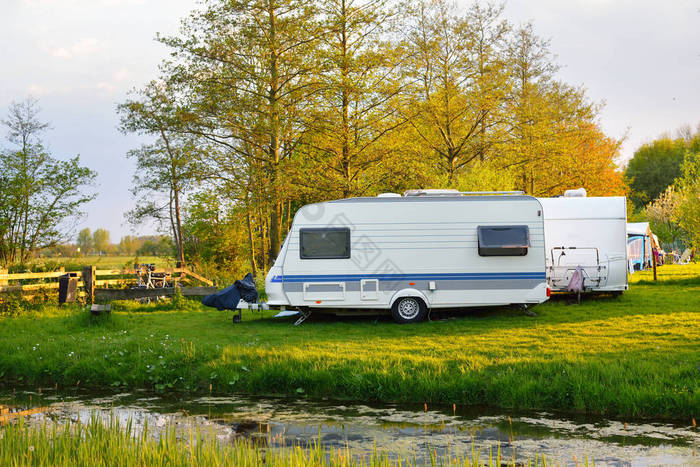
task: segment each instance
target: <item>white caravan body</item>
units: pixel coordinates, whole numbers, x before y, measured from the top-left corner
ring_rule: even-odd
[[[515,304],[536,304],[547,300],[549,292],[546,285],[544,228],[541,205],[537,199],[529,196],[465,196],[449,193],[421,196],[382,195],[371,198],[351,198],[306,205],[299,210],[274,265],[267,275],[265,287],[269,305],[319,309],[389,309],[403,297],[416,297],[428,308],[468,307]],[[506,238],[512,234],[521,240],[510,241]]]
[[[539,198],[544,210],[545,243],[547,258],[547,279],[552,291],[566,291],[572,275],[578,266],[582,267],[586,292],[620,292],[628,289],[627,274],[627,246],[626,197],[566,197]]]

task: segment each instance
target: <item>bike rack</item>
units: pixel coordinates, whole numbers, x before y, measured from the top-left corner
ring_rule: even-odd
[[[551,262],[549,269],[551,272],[550,276],[552,281],[552,287],[557,282],[566,281],[565,277],[555,277],[554,273],[558,270],[562,270],[566,271],[575,269],[578,266],[582,268],[586,281],[592,282],[599,286],[604,277],[601,271],[606,270],[607,266],[600,264],[600,255],[597,247],[565,247],[554,247],[550,250]],[[570,265],[563,266],[560,264],[562,257],[566,255],[565,250],[594,250],[596,254],[596,265]],[[587,269],[595,269],[599,272],[597,276],[591,276]],[[562,252],[557,258],[556,265],[554,255],[556,249]]]

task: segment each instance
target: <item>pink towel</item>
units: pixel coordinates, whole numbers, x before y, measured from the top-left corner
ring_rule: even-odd
[[[567,290],[571,292],[584,292],[584,275],[582,267],[578,265],[572,276],[568,285]]]

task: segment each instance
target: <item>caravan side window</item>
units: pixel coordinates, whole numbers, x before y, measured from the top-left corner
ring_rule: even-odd
[[[530,245],[529,238],[529,230],[527,225],[518,225],[514,226],[478,226],[478,252],[480,256],[522,256],[526,255]]]
[[[302,228],[300,231],[300,259],[345,259],[350,258],[350,228]]]

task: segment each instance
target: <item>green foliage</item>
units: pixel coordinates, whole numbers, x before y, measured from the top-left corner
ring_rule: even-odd
[[[160,68],[162,75],[121,106],[123,131],[150,134],[154,142],[130,153],[140,165],[134,188],[148,187],[149,196],[132,213],[132,220],[148,217],[163,221],[163,228],[173,232],[176,248],[180,237],[187,260],[213,267],[265,270],[275,258],[296,209],[309,202],[426,187],[495,190],[520,189],[534,195],[547,196],[583,186],[594,195],[624,194],[625,188],[614,161],[620,142],[606,136],[595,123],[600,107],[590,102],[583,90],[556,80],[558,67],[546,41],[537,36],[531,23],[518,28],[504,19],[504,7],[476,2],[461,10],[446,0],[414,0],[399,4],[383,0],[324,0],[313,3],[299,0],[211,0],[183,20],[179,34],[158,38],[172,53]],[[178,189],[190,189],[180,220]],[[203,200],[213,192],[219,201]]]
[[[138,225],[148,220],[156,220],[163,231],[170,232],[178,261],[184,261],[182,242],[182,219],[181,204],[183,197],[201,175],[201,168],[198,162],[201,149],[194,138],[183,134],[181,130],[182,124],[178,116],[178,104],[173,101],[175,92],[161,82],[151,82],[135,98],[117,107],[121,115],[121,131],[126,132],[135,132],[149,135],[157,138],[153,143],[128,152],[127,157],[136,159],[136,170],[133,181],[132,193],[137,199],[137,206],[128,213],[127,217],[132,224]]]
[[[511,170],[503,168],[492,162],[476,162],[470,168],[457,175],[451,183],[447,181],[445,176],[437,178],[436,187],[450,186],[462,191],[506,191],[515,190],[517,187],[516,173]]]
[[[84,228],[79,231],[77,238],[77,245],[80,250],[80,254],[86,255],[90,253],[93,249],[93,237],[90,228]]]
[[[98,228],[93,232],[93,236],[92,243],[96,253],[101,254],[107,252],[110,246],[110,232],[104,229]]]
[[[681,168],[681,176],[676,182],[678,189],[679,200],[675,212],[675,220],[681,228],[688,232],[693,247],[700,250],[700,150],[694,153],[687,152],[686,156]]]
[[[645,144],[635,152],[626,169],[625,174],[631,189],[630,197],[637,207],[641,208],[654,200],[681,175],[680,169],[687,146],[685,141],[681,139],[672,140],[668,138],[661,138],[649,144]]]
[[[117,247],[118,252],[123,255],[130,256],[134,254],[141,245],[141,243],[137,237],[131,235],[127,235],[122,237]]]
[[[27,261],[36,250],[56,245],[72,226],[70,222],[78,217],[82,206],[93,199],[96,195],[84,193],[84,188],[95,180],[96,174],[88,168],[80,166],[79,156],[63,161],[52,158],[46,151],[39,136],[49,125],[38,120],[38,109],[36,100],[29,99],[24,102],[11,104],[8,116],[2,122],[8,131],[8,140],[16,147],[0,154],[0,238],[0,264],[6,265],[11,263]]]
[[[253,271],[248,261],[251,246],[246,237],[241,225],[241,218],[245,215],[242,209],[231,208],[223,205],[219,196],[213,193],[202,192],[192,196],[187,207],[187,214],[183,229],[187,256],[190,262],[196,266],[198,271],[207,277],[215,280],[220,284],[232,284],[236,279],[240,279],[248,271]],[[262,240],[255,237],[253,246]]]
[[[29,298],[20,292],[13,292],[3,293],[0,297],[0,317],[16,317],[22,315],[33,315],[51,304],[56,304],[57,300],[55,290],[38,290],[32,292],[35,294]]]
[[[153,236],[153,237],[145,239],[136,252],[138,255],[145,256],[168,256],[172,257],[175,256],[175,249],[172,238],[167,236]]]
[[[46,307],[43,311],[16,318],[1,318],[0,367],[2,386],[75,386],[99,389],[116,384],[121,388],[194,392],[224,394],[239,392],[296,395],[299,388],[312,397],[350,398],[364,400],[452,403],[601,414],[608,416],[684,418],[696,416],[700,402],[698,302],[700,298],[700,264],[685,266],[669,265],[658,268],[660,282],[652,282],[651,272],[634,273],[631,289],[619,298],[586,298],[580,306],[567,305],[564,300],[553,300],[537,307],[535,319],[508,308],[472,310],[454,318],[406,326],[395,325],[389,318],[377,321],[375,317],[351,319],[314,317],[299,328],[291,326],[292,320],[273,320],[270,313],[244,313],[242,324],[231,324],[231,313],[205,308],[193,300],[177,311],[167,302],[152,305],[124,304],[105,322],[91,324],[82,309]]]
[[[687,233],[681,228],[676,220],[679,205],[682,201],[682,197],[676,191],[674,186],[669,186],[655,201],[647,205],[644,211],[646,217],[650,222],[651,229],[658,237],[663,244],[669,245],[672,249],[676,248],[676,243],[687,236]]]

